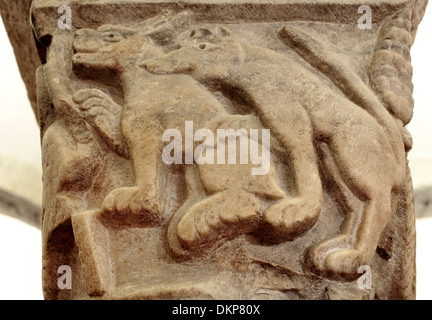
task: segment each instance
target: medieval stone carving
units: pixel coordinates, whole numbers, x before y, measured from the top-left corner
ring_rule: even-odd
[[[136,21],[87,22],[84,3],[74,31],[45,31],[43,3],[33,8],[35,30],[39,38],[49,39],[46,64],[38,70],[39,115],[43,137],[45,198],[43,220],[45,297],[50,298],[175,298],[366,299],[415,298],[415,239],[412,189],[406,156],[413,143],[405,126],[412,117],[412,70],[409,53],[418,23],[418,1],[399,1],[388,8],[383,5],[371,30],[359,29],[357,22],[329,21],[301,22],[293,18],[265,15],[274,10],[272,5],[257,18],[255,10],[244,17],[244,23],[203,16],[205,9],[139,7],[144,17]],[[72,290],[60,290],[57,286],[57,267],[68,264],[74,273]],[[372,270],[373,287],[358,286],[359,270]],[[238,16],[237,7],[229,2],[219,8]],[[299,7],[299,18],[305,15],[312,5]],[[341,13],[356,7],[346,5],[339,8]],[[280,8],[290,8],[289,2],[279,1]],[[125,4],[123,15],[133,8]]]

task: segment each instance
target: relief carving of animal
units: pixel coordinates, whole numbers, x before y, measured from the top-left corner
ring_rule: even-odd
[[[315,273],[333,278],[356,277],[358,266],[370,264],[383,231],[391,216],[398,192],[405,181],[406,169],[405,151],[401,132],[382,104],[377,105],[377,114],[391,120],[384,125],[380,124],[380,119],[330,87],[311,71],[287,56],[272,50],[256,46],[243,39],[236,38],[229,30],[222,28],[215,30],[201,28],[192,32],[190,37],[180,42],[177,49],[164,56],[144,62],[148,71],[157,74],[187,74],[205,84],[232,91],[254,106],[266,127],[270,128],[288,151],[293,163],[300,198],[277,203],[275,211],[267,210],[265,218],[273,227],[288,226],[301,216],[303,222],[316,220],[321,196],[321,184],[318,172],[318,162],[310,141],[312,135],[316,144],[328,146],[342,183],[362,204],[361,208],[347,212],[338,235],[312,246],[306,253],[306,265]],[[310,117],[311,126],[306,125]]]
[[[174,128],[184,133],[185,121],[193,121],[196,128],[208,128],[214,131],[224,127],[234,129],[259,129],[263,126],[251,115],[231,115],[210,91],[190,76],[181,74],[157,75],[150,73],[142,67],[143,62],[166,55],[161,48],[154,43],[151,38],[131,29],[119,26],[105,25],[96,30],[86,29],[77,30],[74,42],[75,53],[73,60],[75,71],[83,77],[95,80],[113,82],[121,87],[125,104],[118,106],[110,97],[98,90],[86,89],[77,92],[73,99],[80,107],[82,116],[91,124],[111,148],[132,161],[136,185],[113,190],[104,200],[100,211],[78,213],[73,220],[77,242],[83,244],[90,235],[83,227],[92,215],[102,214],[132,225],[156,226],[162,223],[161,217],[163,210],[159,185],[158,169],[161,165],[162,137],[164,130]],[[301,171],[311,177],[309,181],[301,180],[297,182],[299,198],[289,199],[276,180],[275,168],[272,163],[268,175],[250,176],[251,165],[198,165],[199,182],[206,193],[204,199],[190,205],[175,222],[173,233],[187,251],[197,254],[217,245],[222,240],[253,231],[260,225],[270,223],[277,235],[292,238],[308,230],[316,220],[321,204],[321,187],[318,182],[319,175],[315,168],[316,160],[311,141],[309,120],[304,110],[297,104],[295,118],[305,124],[298,135],[288,142],[301,150],[300,155],[308,154],[310,159],[291,158],[297,165],[301,160],[315,165],[311,168],[304,164]],[[296,217],[285,215],[284,210],[291,206],[303,209]],[[264,213],[261,204],[263,200],[275,203]],[[92,291],[99,295],[103,290],[97,289]],[[197,190],[190,188],[188,197]],[[309,141],[301,144],[295,139]],[[309,186],[315,181],[315,189]]]

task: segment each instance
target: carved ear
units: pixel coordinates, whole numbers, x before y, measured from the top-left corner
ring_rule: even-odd
[[[209,29],[202,27],[201,28],[193,30],[190,35],[190,37],[197,37],[199,38],[208,36],[213,34],[213,32]]]

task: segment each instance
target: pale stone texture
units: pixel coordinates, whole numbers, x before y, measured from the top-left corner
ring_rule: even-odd
[[[415,220],[412,184],[406,158],[412,142],[405,125],[411,120],[413,104],[409,51],[427,1],[404,0],[363,2],[355,1],[183,1],[181,5],[171,1],[77,1],[71,3],[73,30],[59,30],[57,9],[65,1],[41,0],[32,2],[32,21],[44,66],[38,69],[38,118],[41,126],[44,176],[43,225],[44,292],[47,299],[201,298],[234,299],[415,299]],[[271,129],[271,157],[266,175],[250,175],[253,165],[167,164],[162,161],[163,134],[166,129],[178,129],[184,141],[187,137],[186,121],[193,121],[195,131],[204,127],[214,134],[219,129]],[[58,266],[69,265],[74,273],[71,291],[58,288]],[[373,14],[372,30],[358,28],[359,6],[369,3]],[[372,288],[363,288],[358,282],[360,266],[371,267]],[[220,147],[210,142],[207,149],[217,152]],[[264,138],[253,142],[263,147]]]

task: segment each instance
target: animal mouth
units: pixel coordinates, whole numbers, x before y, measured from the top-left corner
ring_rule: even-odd
[[[85,65],[91,62],[95,62],[97,60],[98,56],[98,51],[91,47],[92,46],[87,46],[83,44],[78,44],[80,45],[74,45],[73,48],[73,55],[72,59],[74,64],[83,64]]]
[[[72,58],[73,63],[76,67],[81,66],[89,67],[94,66],[101,64],[102,59],[99,58],[97,54],[83,52],[79,52],[75,54],[74,54]]]
[[[75,44],[73,47],[73,50],[74,54],[85,53],[89,54],[90,53],[96,53],[96,50],[90,46],[84,45],[79,45]]]
[[[73,44],[73,48],[74,54],[79,53],[96,53],[100,50],[101,46],[101,42],[94,38],[96,37],[92,37],[81,35],[79,35],[74,37]]]

